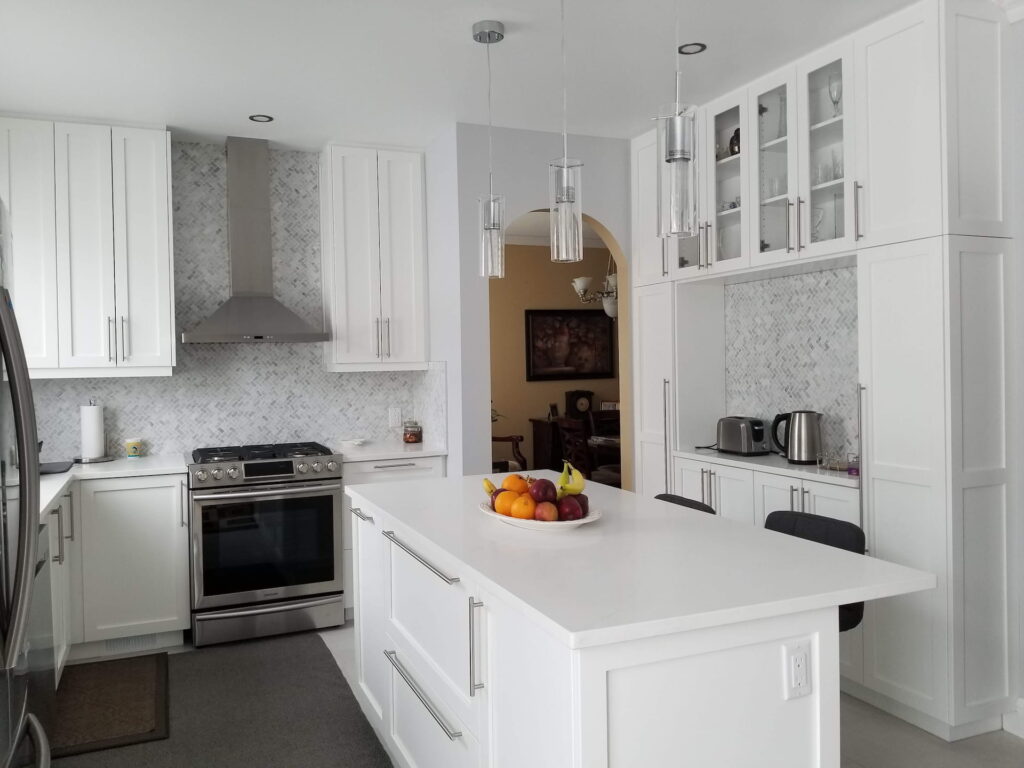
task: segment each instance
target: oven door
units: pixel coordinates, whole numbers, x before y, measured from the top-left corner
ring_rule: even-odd
[[[302,485],[293,484],[192,492],[192,528],[193,609],[201,609],[286,599],[342,590],[342,487],[340,482]]]

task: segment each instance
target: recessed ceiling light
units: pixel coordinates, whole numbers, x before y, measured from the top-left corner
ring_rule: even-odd
[[[704,52],[707,48],[706,44],[698,42],[694,42],[690,43],[686,43],[679,46],[678,53],[682,55],[695,55]]]
[[[253,114],[248,117],[249,120],[254,122],[261,123],[271,123],[274,119],[272,116],[264,114]]]

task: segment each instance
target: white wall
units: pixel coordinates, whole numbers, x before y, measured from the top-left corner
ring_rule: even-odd
[[[449,467],[451,472],[482,473],[491,469],[489,298],[487,280],[478,275],[477,199],[487,188],[487,127],[460,123],[440,137],[427,150],[428,235],[430,248],[431,358],[446,361],[448,373],[448,427]],[[547,208],[548,162],[561,154],[560,134],[498,128],[494,130],[495,193],[505,194],[507,223],[532,210]],[[582,190],[583,211],[606,227],[625,251],[629,245],[629,154],[626,140],[569,136],[569,153],[584,162]]]

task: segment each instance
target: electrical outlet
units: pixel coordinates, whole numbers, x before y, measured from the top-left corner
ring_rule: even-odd
[[[783,692],[785,701],[809,695],[812,690],[811,657],[811,644],[809,639],[782,645],[783,657],[784,683]]]
[[[389,427],[393,428],[397,428],[401,427],[403,422],[402,417],[402,409],[399,407],[389,407],[388,409]]]

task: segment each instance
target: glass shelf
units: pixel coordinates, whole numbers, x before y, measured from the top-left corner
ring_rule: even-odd
[[[726,166],[734,161],[736,161],[741,157],[741,152],[736,154],[727,156],[716,160],[716,165],[720,166]]]
[[[740,205],[735,208],[731,208],[720,211],[716,214],[720,217],[729,215],[741,213],[742,208]]]
[[[789,201],[788,193],[782,193],[782,194],[763,200],[761,203],[762,206],[768,206],[775,205],[779,203],[785,203]]]
[[[784,135],[770,141],[768,141],[759,147],[762,151],[777,147],[779,151],[785,151],[785,144],[788,138],[788,137]]]
[[[836,123],[842,122],[844,117],[841,113],[839,116],[829,118],[815,124],[811,125],[809,129],[812,133],[826,128]]]
[[[831,187],[843,185],[845,179],[841,177],[825,182],[824,182],[811,186],[811,191],[814,192],[827,189]]]

